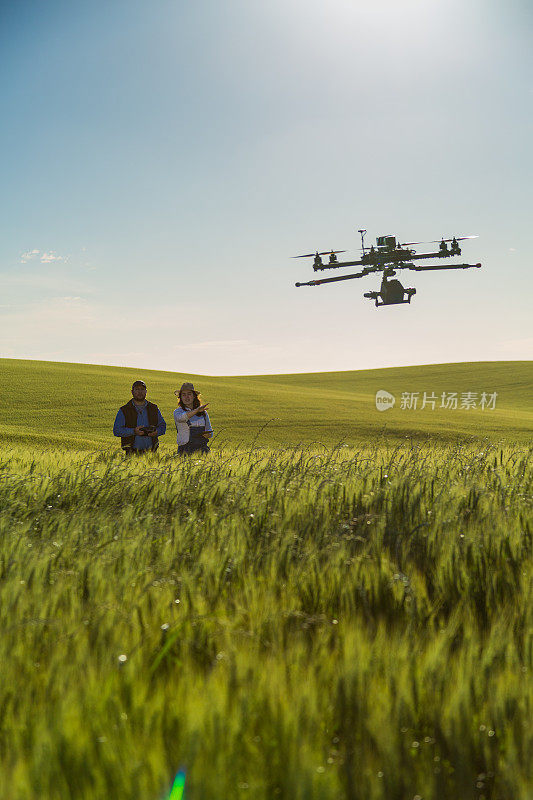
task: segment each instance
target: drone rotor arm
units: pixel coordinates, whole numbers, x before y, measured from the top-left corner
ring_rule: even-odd
[[[411,245],[416,245],[434,243],[447,242],[451,242],[455,239],[456,242],[480,237],[477,235],[471,235],[469,236],[448,238],[446,239],[433,240],[424,242],[409,242],[400,244],[400,247],[403,247]]]
[[[363,277],[372,272],[376,272],[376,268],[366,269],[358,273],[333,277],[329,278],[319,279],[303,283],[299,282],[295,284],[296,287],[305,286],[315,286],[327,283],[341,281]]]
[[[332,250],[327,250],[329,251],[317,252],[309,254],[299,255],[291,258],[307,258],[319,256],[336,254],[346,252],[348,251],[343,250],[336,250],[338,251]]]
[[[411,270],[418,271],[432,271],[443,270],[458,269],[477,268],[481,268],[481,262],[477,264],[459,264],[442,266],[440,265],[431,265],[423,266],[425,265],[417,266],[413,265],[397,268],[407,268]]]
[[[358,261],[346,262],[325,263],[321,266],[314,269],[316,270],[337,269],[345,267],[362,265],[366,262],[359,260]]]

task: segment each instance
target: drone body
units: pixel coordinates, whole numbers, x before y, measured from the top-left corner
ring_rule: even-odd
[[[417,293],[415,288],[404,288],[399,280],[394,279],[398,270],[407,269],[418,271],[432,271],[450,269],[480,268],[482,264],[453,264],[449,265],[427,264],[416,265],[412,262],[423,259],[440,259],[461,255],[459,241],[477,237],[471,236],[440,240],[438,251],[419,254],[409,246],[423,242],[412,242],[399,244],[394,236],[379,236],[376,241],[376,246],[365,247],[364,238],[366,230],[360,229],[362,244],[362,255],[359,260],[339,262],[336,254],[347,251],[329,251],[298,256],[294,258],[314,258],[313,267],[314,271],[352,266],[363,266],[362,272],[294,284],[298,286],[316,286],[329,283],[363,277],[369,274],[382,272],[381,290],[364,293],[364,297],[374,300],[376,306],[410,303],[412,296]],[[323,264],[322,255],[329,255],[328,264]],[[447,242],[451,242],[450,248]]]

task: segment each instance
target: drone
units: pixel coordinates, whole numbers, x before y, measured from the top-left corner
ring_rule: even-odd
[[[336,256],[346,250],[334,250],[300,255],[293,258],[314,258],[313,265],[314,271],[362,265],[363,269],[359,272],[315,280],[303,283],[298,282],[294,286],[318,286],[323,284],[359,278],[375,273],[382,273],[382,281],[379,291],[364,292],[364,297],[375,301],[375,307],[387,305],[410,303],[412,296],[416,294],[416,288],[404,288],[399,279],[393,279],[398,270],[407,269],[417,271],[433,271],[451,269],[481,268],[481,264],[452,264],[448,265],[430,264],[413,264],[414,261],[422,259],[441,259],[461,255],[460,241],[477,238],[477,235],[421,242],[398,243],[396,237],[390,235],[377,237],[375,246],[365,247],[364,238],[367,231],[360,228],[362,254],[360,259],[355,261],[339,261]],[[439,243],[439,248],[435,252],[419,253],[410,247],[417,245]],[[321,256],[328,256],[328,262],[324,263]]]

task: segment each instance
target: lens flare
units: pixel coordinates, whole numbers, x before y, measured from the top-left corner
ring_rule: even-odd
[[[174,782],[167,800],[182,800],[184,794],[185,780],[185,770],[179,770],[175,778]]]

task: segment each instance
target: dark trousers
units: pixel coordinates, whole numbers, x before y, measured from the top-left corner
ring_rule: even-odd
[[[205,439],[201,442],[195,439],[183,445],[178,445],[178,454],[182,455],[205,454],[209,453],[210,449]]]

